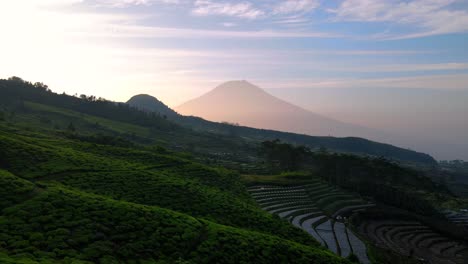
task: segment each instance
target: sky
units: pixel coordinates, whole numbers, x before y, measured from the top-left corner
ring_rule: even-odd
[[[116,101],[125,101],[133,95],[141,93],[152,94],[172,107],[205,93],[224,81],[244,79],[305,108],[340,120],[392,131],[396,133],[407,133],[459,149],[456,153],[430,152],[440,158],[468,157],[468,143],[468,139],[467,108],[464,104],[468,91],[468,0],[291,0],[287,1],[267,0],[226,1],[203,0],[1,0],[0,5],[0,79],[15,75],[30,81],[46,82],[53,91],[101,96]]]

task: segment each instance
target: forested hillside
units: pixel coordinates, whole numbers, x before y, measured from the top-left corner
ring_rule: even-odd
[[[5,263],[268,263],[276,262],[303,263],[343,263],[347,262],[321,247],[312,237],[262,210],[248,194],[238,173],[224,169],[201,164],[194,160],[190,154],[174,152],[157,145],[157,135],[164,135],[166,140],[178,131],[188,131],[156,115],[146,114],[128,107],[92,98],[75,98],[63,95],[58,98],[46,98],[51,93],[41,84],[31,85],[18,80],[10,80],[18,83],[16,93],[1,86],[0,160],[0,262]],[[111,112],[119,109],[121,116],[110,119]],[[29,94],[21,89],[22,85],[34,91],[38,94]],[[134,120],[134,115],[147,117],[142,120]]]

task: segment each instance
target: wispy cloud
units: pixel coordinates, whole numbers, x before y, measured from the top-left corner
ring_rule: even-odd
[[[281,1],[274,6],[273,9],[272,13],[275,14],[282,14],[301,13],[305,13],[310,11],[318,7],[320,4],[318,0],[287,0],[285,1]]]
[[[468,81],[468,74],[445,74],[441,75],[419,76],[385,78],[368,79],[354,80],[350,83],[356,87],[369,87],[373,88],[386,87],[393,88],[416,88],[439,89],[468,89],[467,85]]]
[[[343,36],[337,34],[320,32],[313,32],[269,30],[233,31],[235,30],[215,30],[188,28],[175,28],[137,25],[128,25],[120,23],[111,23],[93,27],[91,30],[87,31],[82,30],[78,31],[68,32],[67,34],[78,36],[99,37],[122,38],[156,38],[181,38],[183,39],[192,38],[196,39],[201,38],[219,38],[223,39],[236,38],[250,38],[254,39],[271,38],[339,38]]]
[[[238,25],[236,23],[228,22],[224,22],[221,24],[225,27],[234,27]]]
[[[421,88],[428,89],[437,89],[464,90],[468,89],[467,85],[468,81],[468,74],[440,74],[442,75],[420,76],[398,77],[357,79],[357,78],[316,78],[276,79],[259,79],[254,81],[265,88],[279,88],[283,89],[294,88],[376,88],[408,88],[417,89]]]
[[[177,4],[181,2],[180,0],[95,0],[91,2],[93,3],[97,6],[112,7],[117,8],[125,8],[131,6],[149,6],[155,4]]]
[[[465,10],[455,10],[452,5],[462,1],[456,0],[422,0],[404,1],[382,0],[348,0],[342,2],[337,8],[328,10],[331,13],[335,14],[334,21],[341,21],[378,22],[385,22],[407,26],[407,28],[413,28],[414,32],[410,33],[392,32],[388,32],[376,35],[373,37],[383,39],[394,39],[411,38],[468,31],[468,12]]]
[[[207,0],[196,0],[194,4],[195,8],[191,11],[195,15],[203,16],[214,15],[229,16],[243,18],[251,19],[255,19],[261,17],[265,15],[264,11],[255,7],[252,3],[248,2],[233,2],[235,3],[227,2],[223,2]]]
[[[272,25],[273,24],[292,25],[301,24],[301,25],[310,23],[310,19],[303,17],[298,16],[294,16],[292,17],[286,17],[282,18],[272,21]]]
[[[376,65],[372,65],[361,67],[357,66],[349,67],[337,67],[330,70],[336,71],[351,72],[383,73],[398,72],[418,72],[441,71],[445,71],[468,70],[468,63],[457,63],[453,62],[451,63],[439,63],[417,64],[396,64]]]
[[[441,51],[431,50],[324,50],[314,50],[292,51],[288,53],[292,53],[310,54],[323,55],[339,55],[360,56],[387,56],[406,55],[429,54],[441,53]]]

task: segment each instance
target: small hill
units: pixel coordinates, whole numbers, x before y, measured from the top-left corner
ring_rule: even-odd
[[[173,117],[177,115],[177,113],[155,97],[145,94],[139,94],[141,95],[136,95],[130,98],[127,102],[128,105],[138,108],[138,109],[150,112],[154,112],[158,113],[162,116]]]

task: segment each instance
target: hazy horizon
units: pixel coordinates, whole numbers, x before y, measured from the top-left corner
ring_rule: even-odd
[[[314,135],[325,136],[329,135],[339,137],[354,136],[367,138],[376,141],[390,144],[430,154],[439,160],[452,159],[468,159],[467,148],[468,135],[462,132],[468,130],[468,122],[463,117],[464,113],[468,112],[468,107],[465,103],[468,99],[468,91],[414,90],[404,96],[398,91],[383,89],[383,94],[372,92],[365,88],[340,90],[313,89],[296,89],[292,92],[282,89],[262,89],[268,94],[285,101],[281,103],[272,97],[265,96],[254,88],[248,89],[251,84],[240,81],[230,81],[220,85],[199,97],[194,98],[181,105],[173,108],[183,114],[199,116],[211,121],[239,123],[241,125]],[[441,109],[441,105],[447,100],[452,102],[452,109]],[[308,114],[288,104],[310,111],[311,119],[307,122],[308,117],[299,117]],[[447,131],[446,126],[456,127],[456,131]],[[320,124],[322,128],[306,124],[313,122]],[[333,121],[343,122],[342,125]]]
[[[8,0],[0,2],[0,29],[5,36],[0,43],[0,78],[18,76],[26,80],[45,82],[55,92],[61,92],[93,95],[124,102],[134,95],[143,93],[153,95],[173,108],[201,95],[228,80],[249,80],[269,93],[313,112],[341,121],[377,129],[405,137],[408,143],[402,146],[429,153],[439,159],[468,159],[468,108],[465,103],[468,99],[468,0],[427,0],[393,1],[342,0],[332,1],[310,0],[215,1],[211,0],[36,0],[21,1]]]

